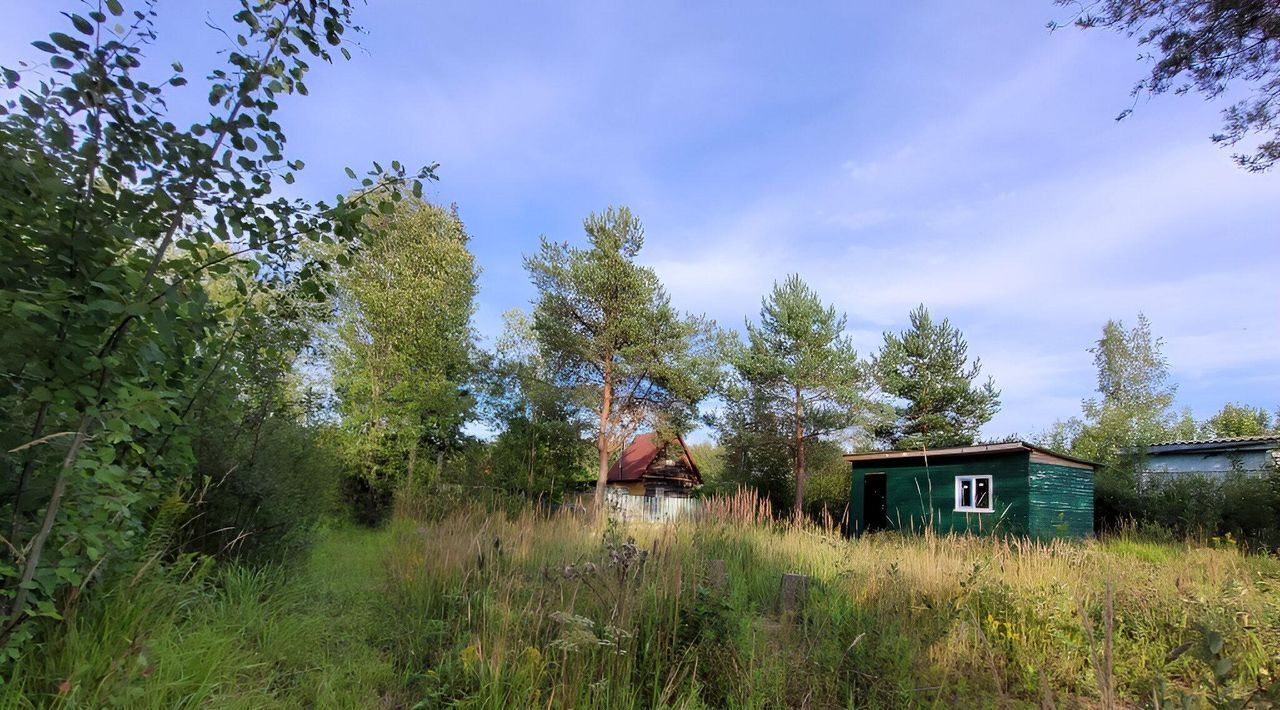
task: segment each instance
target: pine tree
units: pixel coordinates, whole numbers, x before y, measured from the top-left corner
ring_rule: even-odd
[[[540,253],[524,261],[539,292],[534,311],[534,331],[557,384],[569,390],[580,411],[591,418],[597,443],[598,473],[595,500],[597,509],[602,504],[611,455],[643,425],[662,421],[679,430],[694,417],[696,404],[708,392],[716,370],[711,354],[715,336],[714,325],[702,319],[678,314],[654,271],[635,262],[645,239],[642,224],[627,208],[609,208],[602,214],[592,214],[583,221],[590,247],[581,249],[543,239]]]
[[[945,319],[935,323],[925,306],[920,305],[910,313],[911,328],[899,334],[885,333],[883,346],[874,363],[881,389],[901,403],[895,407],[894,421],[879,432],[879,436],[893,447],[902,449],[937,448],[972,444],[983,426],[999,409],[999,393],[990,377],[983,384],[975,384],[982,370],[979,359],[968,362],[968,346],[962,334]]]
[[[748,342],[733,349],[729,360],[736,374],[736,388],[744,400],[731,410],[741,414],[749,414],[771,425],[751,427],[752,437],[758,444],[761,437],[775,431],[785,436],[795,485],[793,512],[798,517],[803,510],[807,471],[806,449],[812,441],[849,429],[861,421],[866,408],[866,372],[855,351],[844,335],[846,317],[831,306],[825,306],[818,295],[797,275],[791,275],[762,301],[759,324],[746,323]]]

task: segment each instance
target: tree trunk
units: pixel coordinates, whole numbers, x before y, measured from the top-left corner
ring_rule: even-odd
[[[21,507],[23,498],[28,482],[36,464],[38,455],[34,450],[26,452],[27,459],[22,468],[17,486],[13,496],[13,507],[8,538],[11,547],[6,547],[4,551],[0,553],[0,560],[9,559],[10,555],[9,549],[20,549],[24,546],[18,535],[22,512]],[[30,438],[32,442],[40,438],[43,434],[44,422],[50,405],[49,401],[40,404]],[[17,561],[18,557],[15,553],[13,559]]]
[[[806,477],[805,444],[803,422],[803,411],[800,387],[795,387],[795,447],[796,455],[794,467],[795,485],[795,497],[793,509],[793,516],[797,521],[801,519],[803,514],[803,508],[805,481]]]
[[[603,370],[604,374],[603,380],[602,403],[599,415],[597,444],[598,448],[598,475],[594,500],[594,509],[597,513],[603,509],[606,485],[609,466],[608,425],[612,401],[612,376],[610,359],[606,359]]]

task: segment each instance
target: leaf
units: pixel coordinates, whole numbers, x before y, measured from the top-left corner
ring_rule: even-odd
[[[99,310],[108,313],[116,314],[123,312],[124,308],[119,302],[106,299],[100,299],[89,302],[88,307],[93,310]]]
[[[95,26],[82,16],[72,14],[70,18],[74,27],[83,34],[91,36],[95,33]]]
[[[108,10],[112,15],[119,16],[123,14],[124,10],[119,0],[106,0],[106,6]]]
[[[54,44],[69,51],[76,51],[88,46],[84,43],[64,33],[56,32],[49,35]]]
[[[1165,657],[1165,663],[1171,663],[1184,654],[1193,646],[1193,642],[1188,641],[1171,650]]]
[[[1210,653],[1216,656],[1221,653],[1224,645],[1224,640],[1220,632],[1214,631],[1208,631],[1205,637],[1206,647]]]

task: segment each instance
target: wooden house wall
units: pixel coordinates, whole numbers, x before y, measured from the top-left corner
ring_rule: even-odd
[[[922,530],[927,524],[940,532],[991,532],[996,530],[1016,534],[1027,534],[1029,518],[1028,454],[1025,450],[986,456],[969,456],[932,460],[927,468],[918,459],[901,461],[893,460],[854,462],[850,498],[850,530],[855,533],[865,529],[862,492],[866,473],[885,472],[888,524],[891,529]],[[955,478],[959,475],[992,475],[993,513],[955,512]]]
[[[1088,469],[1043,463],[1032,461],[1029,466],[1030,511],[1029,532],[1032,536],[1044,539],[1055,537],[1085,537],[1094,533],[1093,505],[1094,497],[1094,480],[1093,471]]]

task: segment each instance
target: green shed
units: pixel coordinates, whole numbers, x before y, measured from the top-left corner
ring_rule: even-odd
[[[888,529],[921,530],[928,525],[938,532],[998,532],[1042,538],[1087,536],[1093,534],[1093,491],[1095,464],[1023,442],[1012,442],[930,450],[868,452],[844,456],[852,467],[848,530],[852,534]]]

